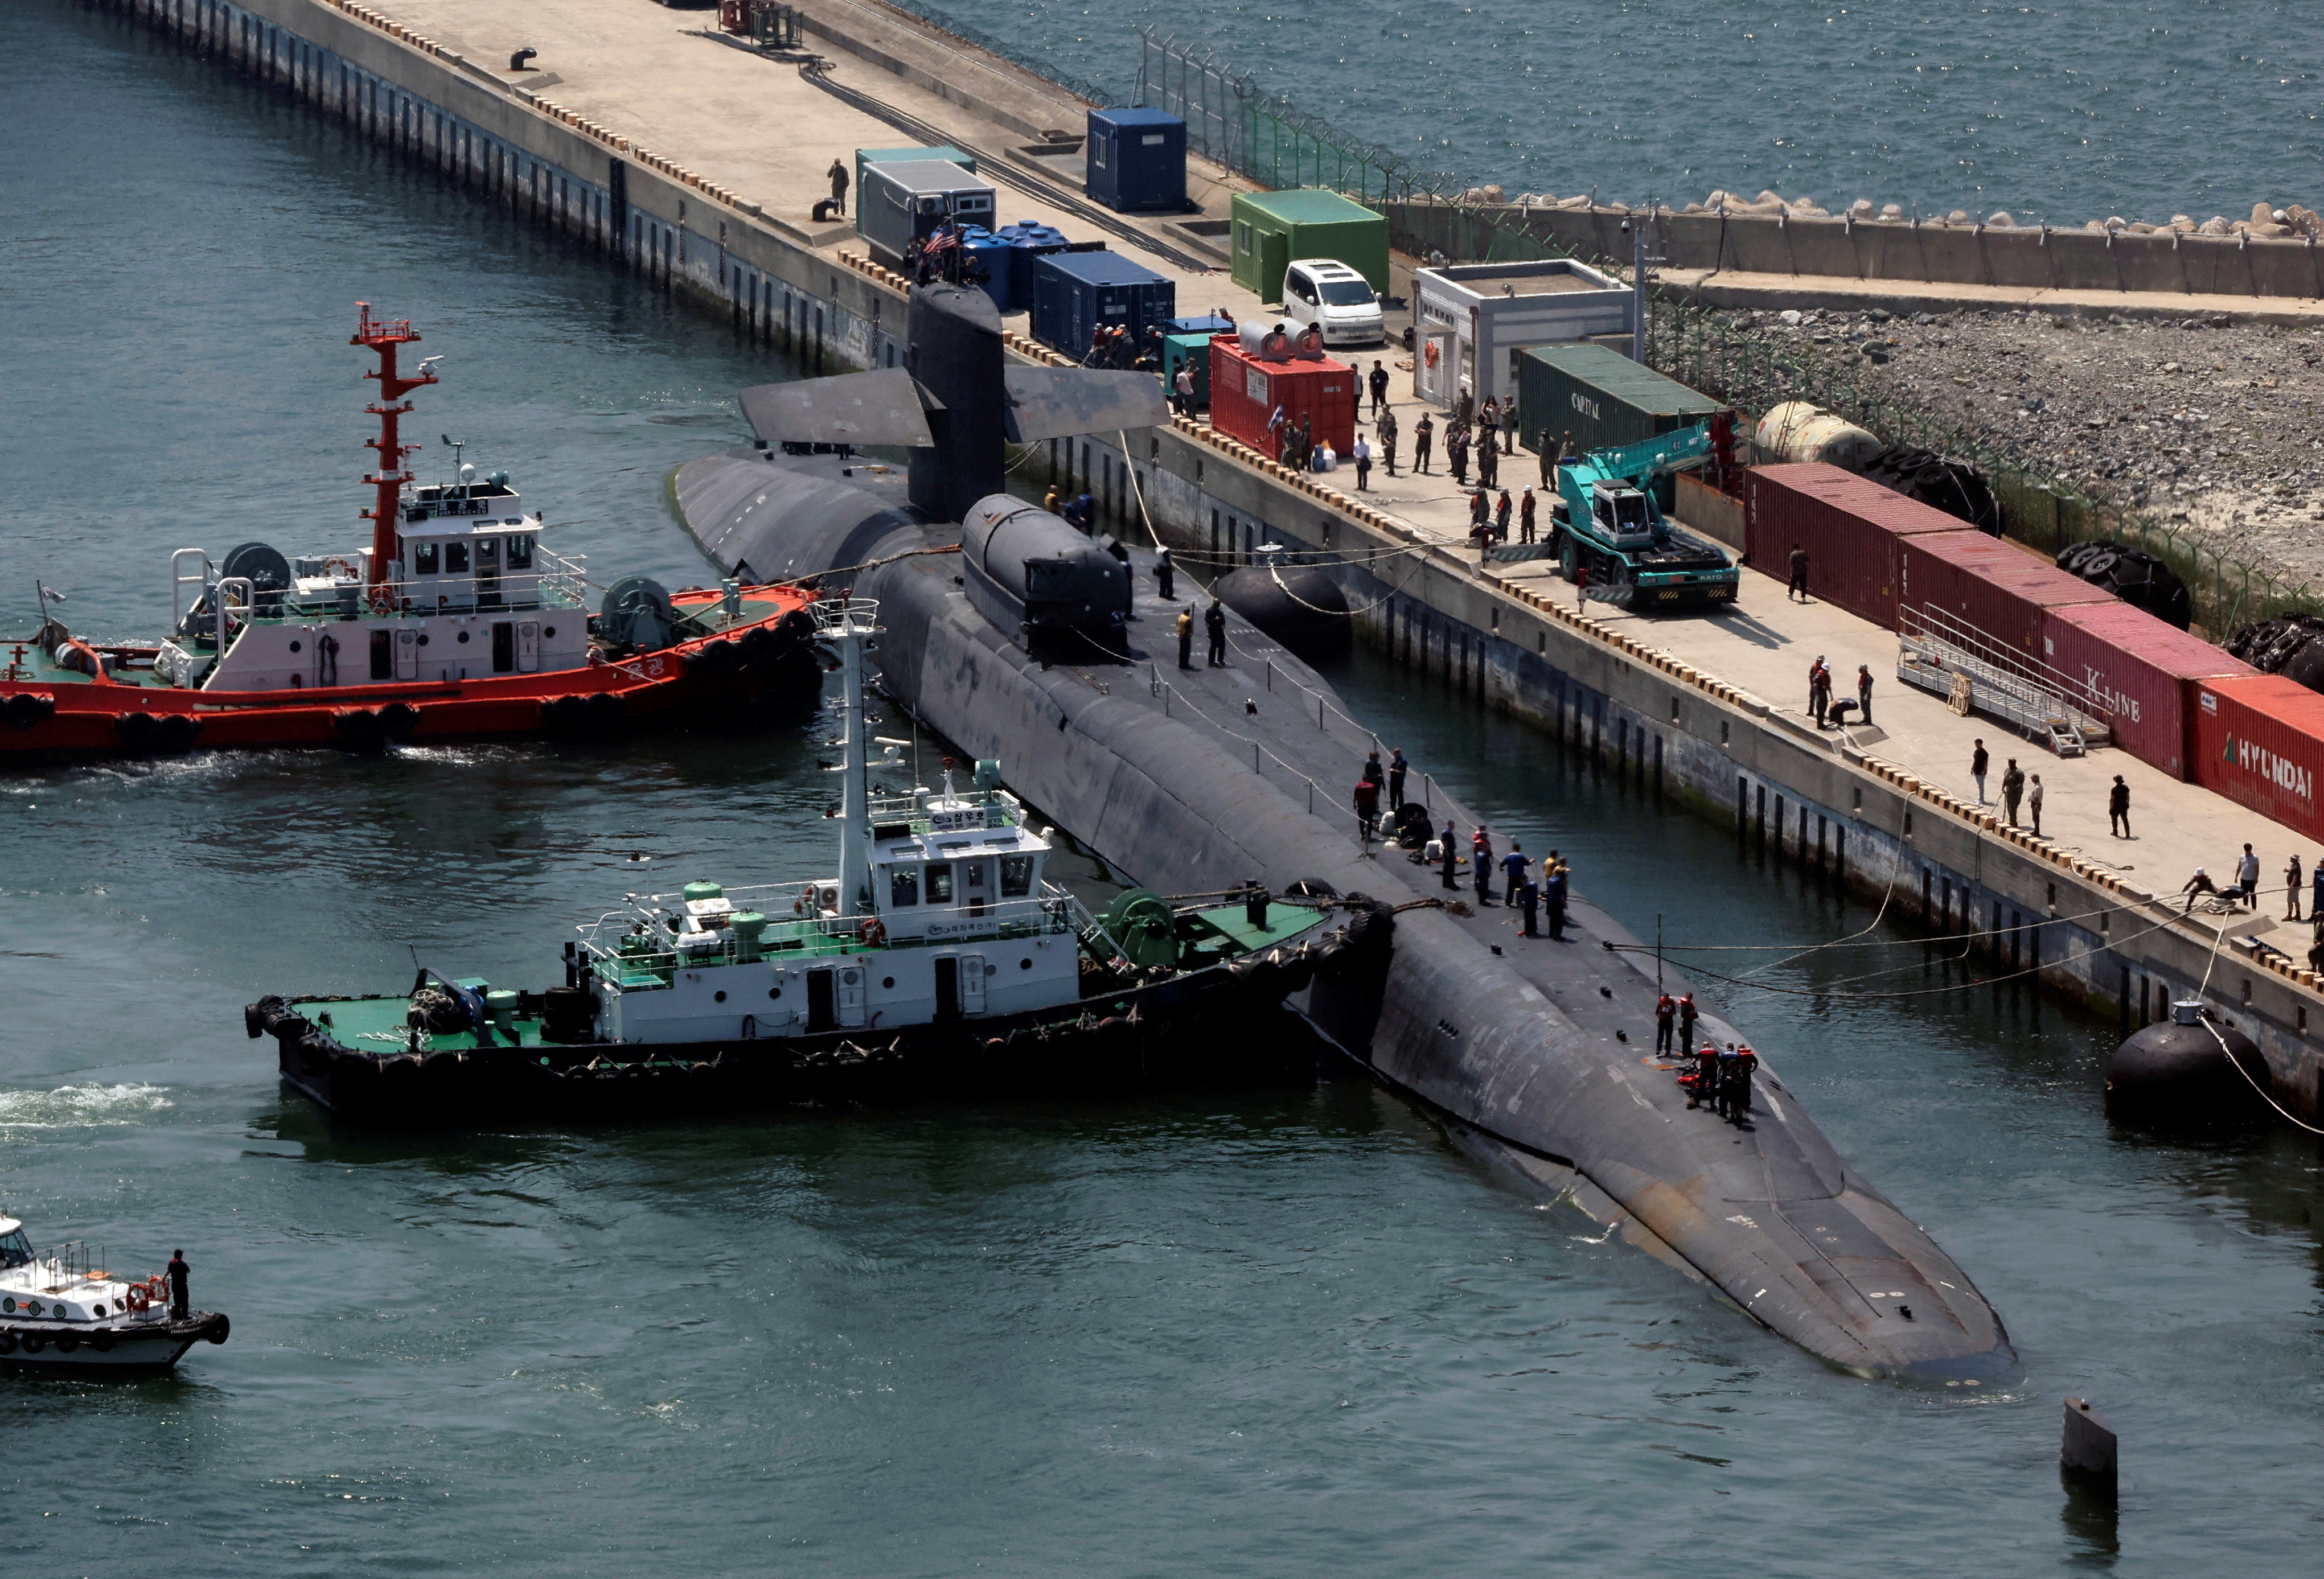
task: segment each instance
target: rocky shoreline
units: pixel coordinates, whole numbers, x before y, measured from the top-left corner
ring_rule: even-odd
[[[2324,331],[2202,317],[2167,322],[2069,318],[2011,310],[1893,316],[1877,308],[1863,311],[1723,310],[1711,315],[1845,364],[1867,398],[1924,416],[1938,430],[1955,429],[2095,496],[2143,506],[2177,525],[2207,534],[2229,564],[2255,561],[2288,586],[2324,575]]]
[[[2020,222],[2006,209],[1994,211],[1981,219],[1960,208],[1941,215],[1909,216],[1901,205],[1859,198],[1836,211],[1807,197],[1787,198],[1769,189],[1751,198],[1716,188],[1702,201],[1657,212],[1813,218],[1851,217],[1859,223],[1921,225],[2004,230],[2076,228]],[[2078,228],[2094,233],[2181,234],[2218,236],[2248,234],[2264,240],[2301,236],[2324,237],[2324,216],[2299,203],[2281,205],[2260,199],[2245,218],[2231,219],[2217,215],[2200,221],[2181,213],[2159,223],[2110,216],[2088,220]],[[1510,199],[1498,184],[1470,188],[1459,195],[1466,202],[1526,208],[1630,213],[1632,207],[1618,202],[1598,203],[1591,193],[1562,198],[1550,194],[1525,193]]]

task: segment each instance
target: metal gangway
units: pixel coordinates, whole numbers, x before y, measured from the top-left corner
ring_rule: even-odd
[[[2080,757],[2088,748],[2110,744],[2109,712],[2103,697],[2085,681],[2077,680],[2037,658],[2006,647],[1978,628],[1926,605],[1899,610],[1899,680],[1944,698],[1956,713],[1979,712],[2009,725],[2047,746],[2060,757]]]

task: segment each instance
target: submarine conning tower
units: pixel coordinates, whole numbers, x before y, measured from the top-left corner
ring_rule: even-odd
[[[935,520],[966,522],[978,500],[1006,491],[1005,367],[1000,314],[991,297],[982,289],[927,285],[913,289],[908,299],[908,346],[904,365],[929,400],[926,418],[933,446],[910,452],[909,496],[913,504]]]

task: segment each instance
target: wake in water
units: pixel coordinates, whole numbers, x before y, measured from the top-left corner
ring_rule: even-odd
[[[0,1089],[0,1130],[95,1127],[136,1124],[142,1116],[174,1106],[164,1087],[141,1083],[71,1085],[45,1091]]]

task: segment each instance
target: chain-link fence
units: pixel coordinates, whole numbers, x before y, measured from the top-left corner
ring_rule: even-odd
[[[1283,96],[1260,93],[1250,77],[1219,60],[1213,51],[1141,25],[1137,30],[1141,48],[1137,104],[1165,110],[1187,121],[1189,149],[1273,190],[1324,186],[1367,203],[1383,204],[1443,189],[1450,181],[1299,110]]]

